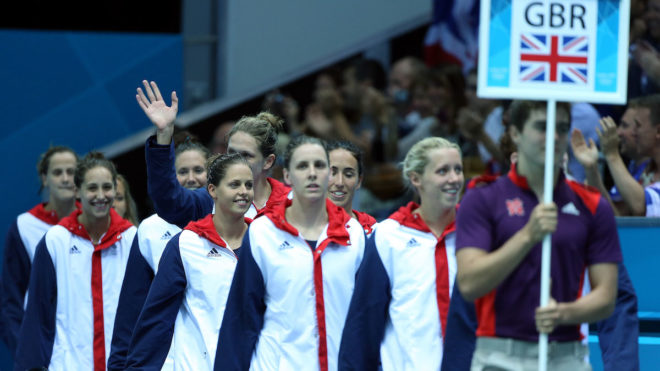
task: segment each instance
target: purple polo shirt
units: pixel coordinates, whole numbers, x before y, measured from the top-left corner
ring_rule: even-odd
[[[590,265],[598,263],[618,263],[622,258],[614,215],[610,205],[595,191],[583,185],[566,179],[562,172],[559,177],[553,195],[553,202],[558,206],[558,223],[556,232],[552,234],[551,275],[552,282],[551,295],[559,302],[573,302],[580,296],[586,268]],[[529,187],[525,178],[517,174],[514,165],[507,176],[502,176],[490,184],[469,190],[462,200],[457,216],[457,235],[456,248],[475,247],[490,252],[499,248],[526,224],[533,209],[540,202]],[[477,336],[511,338],[528,341],[537,341],[539,335],[535,326],[534,313],[540,302],[540,278],[542,243],[537,243],[519,265],[498,287],[475,302],[478,322]],[[580,341],[579,325],[559,326],[549,337],[550,341]]]

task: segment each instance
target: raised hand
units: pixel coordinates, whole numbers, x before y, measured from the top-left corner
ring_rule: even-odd
[[[156,83],[153,81],[150,83],[143,79],[145,93],[138,86],[137,90],[136,99],[139,105],[153,124],[158,129],[157,134],[157,140],[159,144],[169,144],[173,133],[173,126],[178,110],[178,99],[175,91],[172,91],[171,96],[172,105],[168,106],[164,101]]]
[[[601,119],[600,122],[600,128],[596,128],[597,133],[599,137],[600,142],[602,151],[605,156],[619,154],[619,139],[616,124],[612,118],[608,116]]]
[[[574,154],[576,158],[585,168],[597,165],[598,157],[598,150],[592,138],[589,138],[589,144],[587,144],[585,139],[582,133],[579,129],[573,129],[571,136],[571,146]]]

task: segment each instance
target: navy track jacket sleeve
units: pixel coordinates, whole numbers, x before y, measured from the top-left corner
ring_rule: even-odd
[[[389,279],[380,256],[375,245],[375,237],[373,236],[367,240],[363,259],[357,273],[355,286],[342,336],[339,354],[339,370],[377,370],[380,363],[380,347],[383,337],[388,315],[388,310],[391,299],[391,288]]]
[[[6,240],[3,262],[0,296],[0,314],[3,324],[2,337],[5,342],[12,353],[15,353],[17,344],[19,330],[24,313],[24,301],[28,286],[30,274],[31,264],[27,251],[20,237],[16,221],[14,221],[9,230]]]
[[[266,307],[264,302],[265,290],[264,280],[259,267],[254,259],[250,245],[248,231],[244,237],[239,258],[228,297],[225,311],[219,335],[214,367],[215,371],[241,371],[249,369],[251,358],[263,324]]]
[[[204,217],[213,211],[213,201],[205,187],[194,190],[190,190],[181,186],[176,178],[175,163],[175,153],[173,143],[168,146],[158,145],[154,136],[148,138],[145,147],[145,154],[147,169],[148,193],[154,204],[155,210],[159,216],[168,222],[183,228],[190,222]]]
[[[111,350],[107,367],[109,371],[123,370],[125,366],[129,346],[134,328],[145,301],[155,273],[140,252],[138,235],[136,234],[132,244],[121,289],[115,320],[111,346]]]
[[[57,300],[57,287],[55,267],[46,246],[45,238],[42,238],[37,246],[33,262],[33,267],[30,278],[28,297],[28,301],[24,318],[20,329],[14,367],[15,371],[37,368],[48,367],[52,353],[55,336],[55,324]]]
[[[187,282],[179,248],[179,233],[169,241],[161,257],[158,268],[145,302],[136,324],[130,344],[125,370],[159,370],[163,366],[170,348],[176,319],[180,307],[184,299],[184,295]]]
[[[476,344],[476,335],[477,325],[476,312],[474,303],[466,301],[455,284],[453,288],[448,315],[446,329],[446,333],[444,339],[444,348],[441,369],[449,371],[466,371],[470,370],[472,358]]]
[[[639,356],[639,326],[637,298],[633,285],[624,265],[622,261],[618,265],[618,290],[614,314],[596,324],[603,361],[604,370],[629,370],[634,371],[640,369]]]

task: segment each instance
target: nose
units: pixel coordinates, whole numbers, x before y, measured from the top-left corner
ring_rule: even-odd
[[[317,171],[314,166],[311,166],[310,168],[309,177],[312,178],[316,178]]]
[[[193,172],[191,171],[187,173],[186,178],[186,183],[191,184],[196,182],[195,177],[194,179]]]
[[[73,176],[65,171],[65,172],[62,173],[62,182],[66,184],[72,180]]]

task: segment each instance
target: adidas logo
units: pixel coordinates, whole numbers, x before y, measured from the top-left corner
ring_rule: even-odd
[[[418,241],[417,242],[415,238],[411,238],[406,245],[407,249],[408,248],[420,245],[419,244]]]
[[[284,241],[283,243],[279,245],[279,249],[281,250],[288,249],[292,248],[292,246],[288,241]]]
[[[166,231],[165,234],[162,235],[160,239],[163,240],[168,240],[172,238],[172,233],[171,235],[170,231]]]
[[[568,214],[579,216],[580,214],[579,210],[576,207],[572,202],[569,202],[569,203],[562,207],[561,212]]]
[[[74,245],[74,246],[70,248],[70,254],[79,254],[82,252],[77,248],[78,247]]]
[[[210,252],[207,255],[207,257],[221,257],[221,255],[216,248],[212,248]]]

